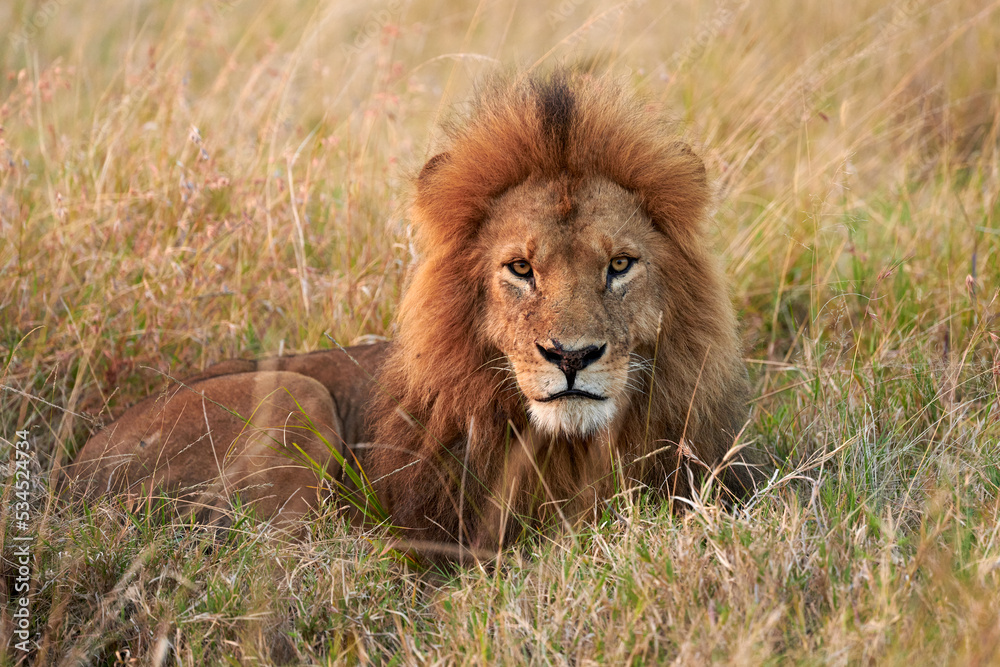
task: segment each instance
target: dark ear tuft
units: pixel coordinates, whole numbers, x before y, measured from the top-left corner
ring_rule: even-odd
[[[422,168],[417,179],[418,185],[423,183],[438,167],[449,160],[450,156],[448,152],[443,152],[431,157]]]
[[[696,173],[700,176],[702,182],[707,181],[707,172],[705,168],[704,163],[700,157],[694,151],[689,144],[681,141],[671,143],[671,147],[679,154],[689,158],[693,164],[697,165],[695,169]]]

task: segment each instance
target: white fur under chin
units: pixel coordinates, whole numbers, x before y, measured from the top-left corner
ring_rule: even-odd
[[[530,418],[534,427],[545,434],[557,436],[584,437],[592,434],[609,425],[616,411],[615,401],[609,400],[600,401],[588,399],[568,397],[549,402],[531,401],[529,409]]]

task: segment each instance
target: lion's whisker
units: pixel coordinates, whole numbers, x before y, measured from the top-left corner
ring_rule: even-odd
[[[506,355],[500,355],[488,360],[474,370],[473,373],[477,372],[490,364],[493,364],[499,362],[507,362],[509,366],[509,364]]]

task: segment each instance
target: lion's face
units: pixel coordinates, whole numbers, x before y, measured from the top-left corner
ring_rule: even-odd
[[[655,230],[643,212],[637,197],[607,179],[589,178],[578,182],[529,180],[505,193],[497,202],[479,238],[488,288],[483,334],[505,356],[520,392],[524,395],[534,427],[553,436],[585,437],[612,425],[631,400],[630,393],[641,390],[664,307],[664,278],[652,258],[663,255],[665,239]]]

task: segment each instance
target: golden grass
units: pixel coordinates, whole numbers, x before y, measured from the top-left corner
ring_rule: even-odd
[[[307,2],[15,2],[0,12],[0,305],[0,460],[11,464],[0,508],[4,527],[1,599],[13,598],[13,445],[18,430],[29,429],[37,479],[74,452],[100,423],[157,386],[222,358],[310,350],[368,335],[391,336],[392,315],[411,252],[405,206],[407,179],[432,152],[435,124],[461,104],[476,76],[498,62],[531,67],[591,57],[673,112],[720,184],[714,232],[730,269],[758,391],[747,436],[784,461],[772,487],[732,515],[708,504],[677,520],[649,502],[621,501],[600,524],[577,536],[538,536],[493,570],[465,569],[440,582],[410,572],[374,537],[350,533],[331,512],[315,521],[311,540],[293,545],[270,537],[248,518],[223,546],[193,528],[165,525],[111,501],[69,508],[52,499],[44,481],[32,491],[31,658],[35,665],[76,661],[109,665],[130,655],[152,664],[399,662],[512,664],[737,663],[991,664],[1000,660],[1000,456],[997,402],[1000,391],[1000,201],[1000,3],[971,0],[655,4],[634,0],[610,6],[587,0],[517,4],[389,0],[369,6]],[[23,657],[11,645],[13,601],[0,612],[5,666]]]

